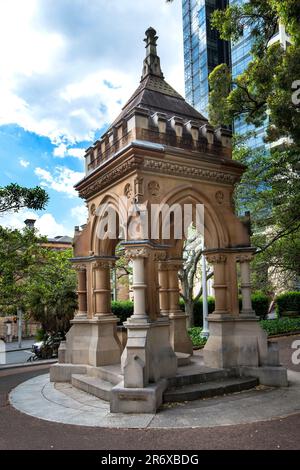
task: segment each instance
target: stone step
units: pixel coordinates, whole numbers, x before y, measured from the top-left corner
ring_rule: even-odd
[[[214,381],[188,385],[183,386],[166,390],[163,395],[163,403],[174,402],[181,402],[213,397],[245,390],[248,390],[255,387],[260,382],[255,378],[228,378],[226,379],[216,380]]]
[[[186,353],[176,352],[177,359],[177,363],[178,367],[182,367],[191,364],[191,355]]]
[[[194,384],[198,384],[226,378],[232,376],[233,373],[225,369],[209,369],[204,367],[199,370],[191,370],[187,373],[181,373],[181,371],[174,377],[168,379],[169,388],[177,387]]]
[[[114,386],[110,382],[103,380],[99,378],[86,375],[77,374],[73,374],[71,382],[73,386],[79,389],[97,397],[107,401],[110,401],[111,390]]]
[[[90,367],[87,373],[89,376],[96,377],[105,381],[109,382],[114,385],[116,385],[121,382],[124,378],[122,374],[121,373],[121,368],[120,364],[115,365],[104,366],[96,367]]]

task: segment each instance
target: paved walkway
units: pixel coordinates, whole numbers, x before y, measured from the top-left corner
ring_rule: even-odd
[[[250,412],[241,404],[248,394],[255,405],[259,406],[262,397],[266,397],[265,405],[274,400],[273,390],[266,389],[262,391],[248,392],[234,396],[202,401],[197,413],[202,409],[200,426],[196,428],[188,427],[181,421],[185,418],[192,420],[195,412],[195,402],[184,405],[180,411],[180,421],[174,423],[174,417],[175,408],[168,409],[159,414],[149,423],[144,422],[142,429],[85,427],[66,424],[60,424],[34,418],[18,411],[8,404],[8,392],[17,385],[34,376],[42,375],[39,380],[34,381],[36,385],[42,381],[46,371],[45,366],[38,366],[40,370],[34,368],[30,371],[1,371],[0,376],[0,449],[118,449],[122,450],[151,449],[263,449],[300,449],[300,415],[299,411],[300,401],[296,391],[298,375],[294,372],[300,372],[300,366],[292,366],[294,370],[290,376],[295,384],[289,390],[281,389],[281,398],[277,404],[278,408],[275,419],[268,419],[266,415],[267,411],[262,409],[264,415],[257,414],[254,421],[247,424],[233,424],[234,416],[239,411]],[[219,411],[224,418],[227,406],[233,400],[239,405],[235,410],[232,406],[231,423],[218,420],[212,427],[202,422],[205,413],[212,414],[212,401],[220,401]],[[291,366],[290,361],[292,351],[290,347],[296,336],[280,339],[281,359],[285,366]],[[172,420],[172,430],[168,427],[153,428],[154,420],[164,415]],[[91,406],[93,403],[78,403],[77,416],[81,414],[80,406]],[[286,412],[290,412],[294,405],[296,413],[287,417],[282,417]],[[63,393],[67,392],[62,388],[54,392]],[[293,405],[289,402],[296,400]],[[195,425],[190,421],[189,426]]]

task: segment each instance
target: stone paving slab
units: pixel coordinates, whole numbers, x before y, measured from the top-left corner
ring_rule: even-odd
[[[44,420],[60,423],[94,427],[117,428],[199,428],[232,425],[250,423],[284,417],[300,411],[300,372],[288,371],[290,386],[282,388],[259,387],[255,390],[202,400],[197,400],[190,402],[166,404],[155,414],[114,414],[109,412],[109,403],[75,388],[70,384],[60,383],[54,384],[49,381],[49,374],[41,375],[20,384],[10,394],[10,403],[21,412]]]

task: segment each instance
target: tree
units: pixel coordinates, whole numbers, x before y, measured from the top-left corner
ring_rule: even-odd
[[[46,249],[42,249],[42,260],[38,268],[32,267],[26,289],[26,306],[30,316],[36,321],[40,322],[44,331],[51,334],[60,333],[64,336],[70,327],[70,321],[73,317],[77,306],[76,283],[76,273],[72,268],[69,260],[72,256],[72,250],[56,251]]]
[[[252,59],[243,73],[233,80],[227,66],[223,64],[215,68],[210,77],[211,94],[210,99],[210,118],[213,124],[221,123],[230,124],[235,117],[242,114],[247,123],[251,123],[257,126],[267,122],[267,135],[269,141],[274,141],[281,137],[290,137],[296,146],[300,146],[300,117],[299,108],[300,100],[293,100],[292,96],[300,76],[300,28],[299,24],[300,6],[298,0],[250,0],[242,4],[236,4],[228,7],[224,10],[217,10],[212,15],[212,26],[218,30],[222,39],[236,41],[250,28],[252,40]],[[277,30],[279,22],[283,24],[290,37],[291,44],[285,49],[278,43],[269,46],[269,42]]]
[[[42,259],[41,247],[40,243],[45,239],[38,236],[35,231],[27,228],[21,230],[23,231],[7,229],[0,226],[0,312],[6,314],[16,313],[17,307],[24,308],[26,303],[26,284],[28,280],[29,274],[32,270],[37,268]]]
[[[185,312],[188,316],[188,322],[190,328],[194,325],[194,305],[198,301],[202,294],[202,288],[200,266],[201,268],[201,259],[203,252],[203,239],[200,235],[196,233],[195,229],[191,226],[189,235],[184,244],[183,251],[183,256],[184,262],[182,268],[178,274],[181,285],[181,292],[180,294],[185,304]],[[207,271],[207,280],[213,276],[213,271]],[[194,294],[196,281],[200,284],[197,293]]]
[[[44,237],[40,237],[35,230],[26,228],[21,231],[4,228],[0,226],[0,313],[7,315],[16,313],[17,308],[21,308],[25,314],[26,319],[32,318],[41,323],[44,331],[50,333],[59,332],[63,334],[68,330],[77,304],[76,297],[76,275],[70,264],[69,260],[72,256],[72,250],[54,251],[43,247]]]
[[[285,273],[287,278],[299,275],[299,253],[300,227],[300,176],[299,172],[300,132],[300,100],[295,99],[295,88],[300,75],[300,28],[299,23],[300,3],[295,1],[251,0],[243,4],[233,5],[222,11],[215,11],[212,16],[212,25],[220,32],[222,39],[234,41],[240,38],[246,29],[250,28],[252,39],[252,59],[242,74],[233,79],[227,64],[222,64],[215,68],[209,78],[211,90],[209,108],[212,124],[231,124],[233,119],[240,115],[248,123],[258,126],[264,124],[266,128],[266,142],[276,142],[271,148],[263,150],[254,150],[247,147],[246,142],[247,136],[236,138],[232,157],[248,166],[236,191],[236,203],[238,212],[247,209],[252,213],[253,244],[258,247],[253,265],[255,269],[254,278],[256,287],[260,288],[271,289],[266,280],[266,273],[270,271]],[[279,44],[270,45],[269,41],[277,30],[279,22],[285,25],[291,44],[285,49]],[[295,256],[291,260],[291,252]],[[282,139],[279,146],[278,138]]]
[[[4,187],[0,187],[0,214],[5,212],[12,211],[16,212],[23,208],[26,208],[36,210],[40,210],[44,209],[48,202],[49,198],[45,190],[37,186],[34,188],[28,188],[19,186],[18,184],[13,183]]]

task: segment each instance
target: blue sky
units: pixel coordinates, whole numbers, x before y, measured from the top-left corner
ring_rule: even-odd
[[[84,202],[76,195],[73,186],[83,175],[84,164],[83,159],[84,150],[105,131],[139,83],[145,50],[143,40],[145,30],[151,25],[157,30],[159,37],[158,48],[164,74],[168,82],[183,94],[184,88],[181,19],[181,0],[175,0],[171,5],[161,0],[0,0],[0,161],[1,165],[0,186],[15,182],[28,187],[40,185],[46,189],[51,199],[44,212],[23,211],[3,216],[0,220],[1,225],[21,228],[26,217],[34,217],[41,233],[50,236],[67,234],[72,235],[74,226],[85,223],[86,215]]]

